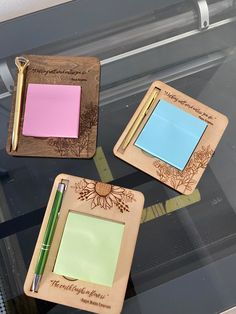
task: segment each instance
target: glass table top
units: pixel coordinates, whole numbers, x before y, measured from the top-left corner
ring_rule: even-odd
[[[102,0],[97,3],[81,0],[72,2],[0,23],[0,242],[0,312],[7,313],[64,313],[85,312],[64,306],[26,297],[23,292],[23,284],[37,238],[54,178],[60,173],[66,173],[139,190],[145,194],[145,205],[122,313],[132,314],[175,313],[219,313],[236,305],[236,283],[234,276],[236,269],[236,125],[234,120],[236,115],[236,35],[236,5],[234,0],[207,1],[208,11],[202,11],[199,1],[151,1],[115,1]],[[101,79],[97,152],[94,158],[89,160],[18,157],[8,156],[5,149],[8,123],[12,99],[12,86],[15,76],[14,57],[22,53],[73,55],[94,55],[101,59]],[[195,191],[189,196],[183,196],[128,164],[116,158],[113,154],[112,149],[153,80],[162,80],[179,90],[226,115],[229,119],[229,124],[217,149]],[[209,16],[209,27],[202,26],[203,18]]]

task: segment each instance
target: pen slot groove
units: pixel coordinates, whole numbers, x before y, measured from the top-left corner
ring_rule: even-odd
[[[152,113],[154,109],[157,105],[160,99],[161,89],[156,87],[154,87],[146,101],[141,108],[139,113],[129,129],[124,138],[119,148],[118,149],[119,152],[123,154],[128,146],[133,144],[138,135],[141,131],[140,132],[140,127],[143,125],[144,121],[147,121],[149,117]]]

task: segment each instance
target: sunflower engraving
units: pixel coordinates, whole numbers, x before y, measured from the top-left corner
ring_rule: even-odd
[[[123,188],[108,184],[100,182],[87,180],[88,179],[82,179],[72,187],[77,195],[78,193],[78,199],[82,201],[91,201],[91,209],[92,209],[98,206],[106,210],[111,208],[115,205],[122,213],[125,211],[129,211],[129,205],[126,203],[130,203],[136,201],[132,192]]]

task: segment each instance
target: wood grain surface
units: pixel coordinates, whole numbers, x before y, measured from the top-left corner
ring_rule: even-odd
[[[14,91],[12,102],[12,107],[9,124],[7,145],[6,149],[9,154],[15,156],[59,157],[62,158],[91,158],[95,153],[96,149],[98,114],[99,86],[100,78],[100,63],[98,59],[93,57],[50,56],[26,55],[25,57],[30,60],[30,64],[27,70],[24,88],[20,126],[18,147],[16,151],[11,151],[11,143],[13,120],[15,101],[15,93]],[[80,134],[77,139],[65,138],[47,138],[31,137],[22,135],[23,122],[27,89],[29,83],[52,84],[80,85],[82,89],[81,99],[80,124]]]
[[[156,80],[151,86],[147,92],[115,146],[113,151],[116,156],[143,171],[179,192],[187,195],[192,193],[196,187],[222,136],[228,123],[228,118],[222,114],[192,98],[164,83]],[[161,98],[194,116],[203,120],[208,124],[204,133],[184,169],[181,171],[167,163],[147,153],[136,146],[134,144],[141,131]],[[122,144],[127,134],[143,108],[155,88],[161,89],[157,97],[155,102],[151,105],[150,109],[135,133],[132,139],[126,149],[122,149]],[[179,145],[183,145],[180,141]]]
[[[54,302],[96,313],[117,314],[121,312],[125,295],[128,280],[143,208],[144,202],[143,194],[137,191],[92,180],[65,174],[60,174],[55,180],[51,193],[41,228],[27,275],[24,286],[24,292],[29,296]],[[121,223],[125,225],[112,287],[97,284],[76,279],[68,278],[57,274],[53,272],[58,250],[69,211],[82,213],[96,217]],[[68,180],[68,185],[63,197],[62,204],[58,221],[39,289],[37,293],[31,291],[31,287],[34,273],[45,231],[58,185],[61,180]],[[103,252],[105,257],[110,252]]]

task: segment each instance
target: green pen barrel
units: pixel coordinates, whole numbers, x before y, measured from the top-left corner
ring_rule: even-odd
[[[54,234],[57,223],[59,213],[62,201],[65,185],[61,183],[59,183],[58,187],[50,214],[45,232],[42,245],[41,247],[39,256],[35,270],[35,274],[38,275],[42,275],[42,274],[44,270],[48,255],[51,244]]]

